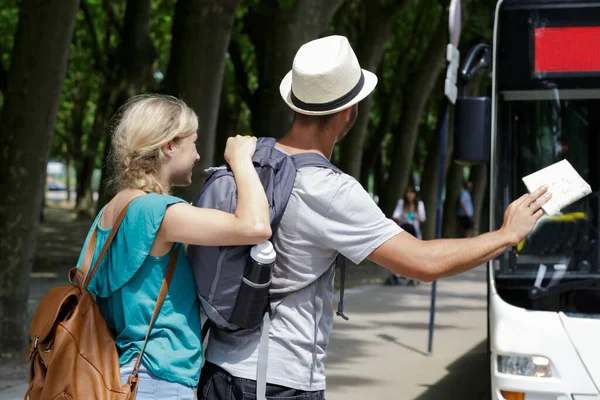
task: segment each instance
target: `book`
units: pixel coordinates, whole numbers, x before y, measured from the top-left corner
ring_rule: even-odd
[[[592,190],[590,186],[579,174],[567,160],[565,159],[522,178],[522,180],[530,193],[544,185],[548,185],[548,192],[552,194],[552,198],[542,207],[546,214],[550,216],[558,214],[565,207],[573,203],[590,194]]]

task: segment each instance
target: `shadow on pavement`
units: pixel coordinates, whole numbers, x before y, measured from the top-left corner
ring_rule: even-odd
[[[356,376],[341,375],[331,374],[327,374],[327,388],[346,387],[353,387],[370,386],[374,385],[377,381],[368,378]]]
[[[390,327],[404,329],[409,330],[413,330],[428,331],[429,327],[429,323],[425,322],[409,322],[405,321],[397,322],[378,322],[374,321],[370,323],[375,326],[384,327]],[[448,325],[435,323],[435,330],[465,329],[461,327],[456,325]]]
[[[489,360],[487,352],[487,341],[483,340],[457,360],[448,366],[448,373],[440,380],[434,384],[429,386],[428,390],[413,400],[465,399],[463,400],[485,400],[490,398],[490,387]]]
[[[384,334],[380,334],[376,336],[384,340],[395,344],[403,348],[423,356],[428,356],[428,353],[422,351],[418,349],[400,342],[398,339],[390,335]]]
[[[337,329],[333,331],[331,339],[327,349],[327,357],[325,362],[326,368],[336,364],[349,365],[357,360],[366,356],[368,352],[369,342],[366,340],[359,339],[345,333],[343,329]],[[347,324],[344,329],[365,329],[352,324]]]

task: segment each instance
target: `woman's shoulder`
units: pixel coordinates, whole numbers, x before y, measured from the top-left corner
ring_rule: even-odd
[[[150,193],[138,197],[132,200],[129,207],[128,214],[161,215],[165,213],[167,207],[173,204],[182,203],[186,203],[186,201],[175,196],[155,193]]]
[[[178,203],[185,203],[183,199],[174,196],[154,193],[150,193],[138,197],[132,200],[127,211],[125,222],[127,227],[134,229],[140,229],[141,225],[146,225],[153,234],[162,222],[168,206]]]
[[[148,193],[150,194],[143,195],[136,198],[132,201],[131,205],[140,208],[150,207],[155,206],[168,205],[178,203],[187,202],[179,197],[165,194],[152,193]]]

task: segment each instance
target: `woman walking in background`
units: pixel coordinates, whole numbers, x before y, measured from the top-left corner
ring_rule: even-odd
[[[426,218],[426,214],[424,204],[418,197],[418,193],[413,186],[409,186],[406,190],[403,198],[398,201],[392,216],[392,219],[406,231],[419,239],[422,239],[421,228],[421,223],[425,222]],[[392,273],[387,279],[385,283],[389,285],[402,284],[416,286],[419,282],[411,279],[407,279],[399,275]]]
[[[420,224],[426,221],[426,214],[424,204],[418,197],[418,194],[414,187],[409,186],[406,191],[402,199],[399,200],[393,213],[392,219],[398,223],[404,229],[408,231],[416,237],[422,240],[421,228]],[[410,225],[414,228],[412,229],[406,225]]]

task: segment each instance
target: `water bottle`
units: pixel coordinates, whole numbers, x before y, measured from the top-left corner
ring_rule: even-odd
[[[272,276],[272,272],[276,256],[273,246],[269,240],[252,247],[246,265],[242,282],[234,310],[232,314],[232,322],[243,328],[251,329],[260,325],[264,314],[267,310]]]

